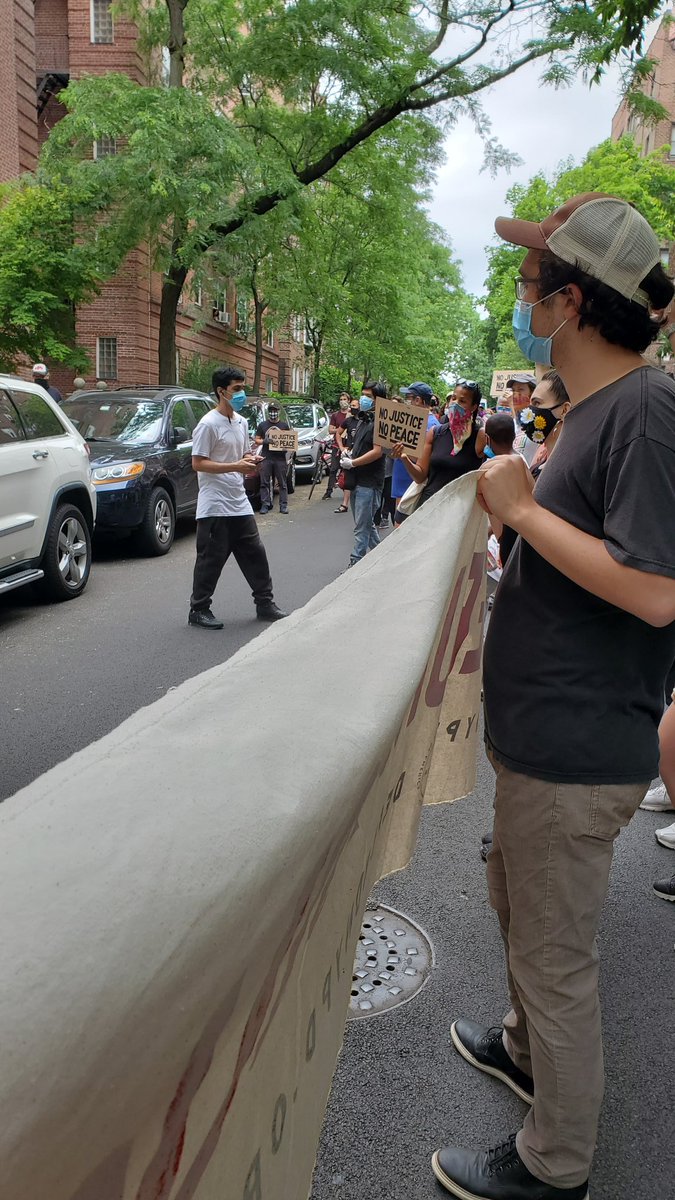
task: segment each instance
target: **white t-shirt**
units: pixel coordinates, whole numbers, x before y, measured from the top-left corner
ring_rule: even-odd
[[[236,413],[229,419],[214,409],[203,417],[195,427],[193,435],[192,454],[218,462],[231,463],[240,460],[249,450],[249,437],[248,424],[244,417]],[[199,491],[196,515],[197,519],[208,517],[230,517],[251,515],[253,510],[245,491],[243,474],[239,472],[217,474],[198,472]]]

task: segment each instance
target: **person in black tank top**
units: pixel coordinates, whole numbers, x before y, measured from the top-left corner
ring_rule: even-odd
[[[456,386],[446,412],[446,420],[428,432],[424,449],[416,462],[407,455],[402,444],[393,448],[392,457],[401,457],[413,480],[426,484],[419,503],[423,503],[447,484],[467,473],[476,470],[482,465],[486,439],[477,419],[482,392],[476,383],[462,380]]]

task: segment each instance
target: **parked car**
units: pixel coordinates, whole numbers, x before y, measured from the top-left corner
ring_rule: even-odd
[[[195,517],[198,490],[197,477],[192,468],[192,433],[195,425],[214,405],[208,395],[176,386],[154,386],[74,393],[63,402],[63,410],[91,447],[92,478],[98,497],[97,532],[108,533],[127,531],[132,533],[141,549],[151,555],[164,555],[170,550],[174,537],[177,517]]]
[[[267,397],[248,396],[246,405],[241,409],[241,415],[245,417],[248,423],[251,442],[253,443],[257,427],[264,421],[268,419],[268,412],[271,404],[275,404],[279,411],[280,420],[288,423],[291,428],[293,427],[284,405]],[[260,506],[260,478],[258,474],[245,476],[245,488],[253,508],[257,510]],[[295,455],[290,452],[286,455],[288,467],[287,484],[289,495],[295,491]]]
[[[315,465],[323,443],[329,438],[329,420],[325,409],[318,403],[290,397],[284,404],[290,426],[298,431],[298,447],[295,459],[296,475],[309,478],[313,476]]]
[[[91,542],[96,514],[97,496],[92,484],[88,449],[84,439],[44,388],[10,375],[0,375],[0,595],[28,583],[36,583],[46,597],[53,600],[68,600],[80,595],[86,586],[91,569]]]

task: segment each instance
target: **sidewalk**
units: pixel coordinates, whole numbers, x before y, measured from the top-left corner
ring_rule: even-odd
[[[349,1022],[323,1130],[311,1200],[423,1200],[447,1195],[433,1179],[429,1157],[441,1144],[455,1142],[478,1148],[497,1142],[519,1127],[526,1109],[506,1087],[469,1067],[450,1046],[450,1020],[464,1014],[494,1025],[504,1015],[507,1000],[501,942],[495,917],[488,905],[484,866],[479,857],[480,835],[491,827],[492,772],[482,754],[476,793],[454,804],[425,809],[415,858],[410,868],[379,883],[374,896],[417,921],[434,943],[437,967],[426,987],[406,1005],[373,1019]],[[673,1194],[673,1072],[675,1061],[675,908],[651,894],[652,881],[675,873],[675,854],[657,845],[652,831],[670,822],[668,818],[640,811],[618,841],[600,937],[602,994],[606,1067],[606,1094],[591,1185],[592,1200],[653,1200]]]

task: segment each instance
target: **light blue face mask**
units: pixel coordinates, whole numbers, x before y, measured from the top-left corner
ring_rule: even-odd
[[[564,290],[564,286],[549,295],[531,304],[519,300],[515,303],[512,321],[514,336],[518,346],[527,359],[531,362],[544,366],[552,367],[552,345],[554,336],[559,332],[569,319],[565,319],[552,334],[547,337],[536,336],[531,329],[531,321],[532,309],[546,299]]]
[[[247,397],[244,390],[239,390],[232,395],[229,399],[229,403],[230,403],[235,412],[240,412],[246,403]]]
[[[362,395],[359,399],[359,407],[361,412],[367,412],[371,411],[374,405],[374,401],[372,398]]]

